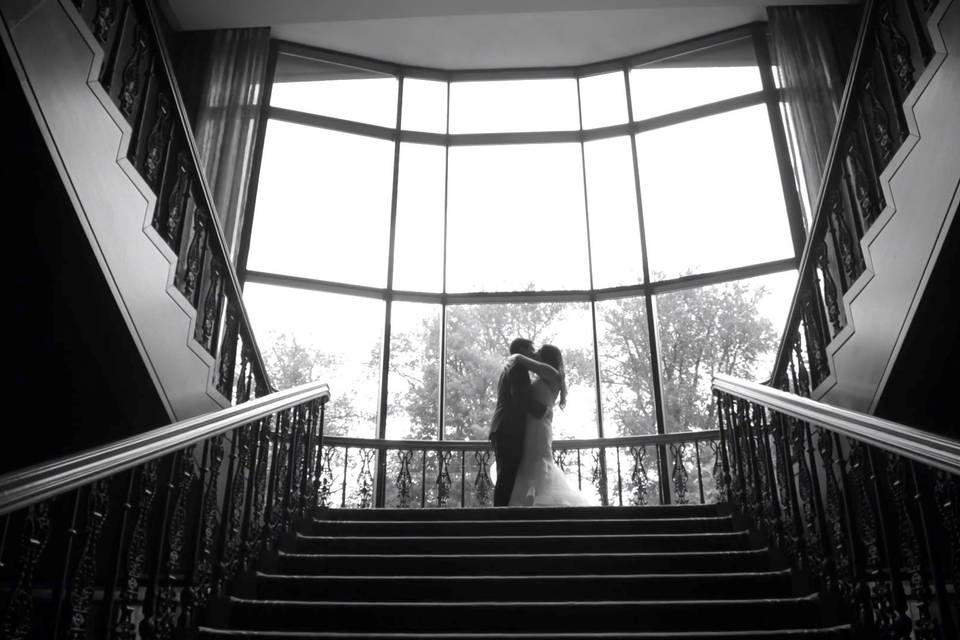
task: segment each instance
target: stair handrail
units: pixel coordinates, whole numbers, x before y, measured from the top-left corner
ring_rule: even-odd
[[[217,411],[181,421],[105,445],[0,475],[0,516],[4,515],[116,474],[261,419],[312,400],[326,402],[331,397],[328,383],[311,382],[286,390],[277,392]]]
[[[822,180],[813,206],[812,219],[798,267],[798,278],[771,373],[772,385],[807,397],[832,374],[826,347],[849,323],[842,299],[866,269],[860,242],[885,206],[879,177],[907,135],[903,113],[904,101],[932,57],[918,33],[937,9],[938,1],[920,3],[909,0],[866,0],[838,111],[838,115],[825,162]],[[895,14],[919,16],[914,31],[901,28]]]
[[[949,438],[867,414],[837,407],[746,380],[719,373],[713,376],[713,389],[734,395],[777,412],[824,428],[839,435],[854,439],[877,448],[956,475],[960,476],[960,440]]]

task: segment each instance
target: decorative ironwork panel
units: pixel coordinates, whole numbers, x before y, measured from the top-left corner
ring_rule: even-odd
[[[29,507],[25,516],[21,536],[17,576],[4,615],[1,629],[3,637],[12,640],[25,640],[32,637],[33,590],[34,576],[37,566],[49,541],[51,532],[50,503],[46,501]]]
[[[671,444],[669,448],[671,452],[672,460],[672,469],[671,476],[673,483],[673,499],[678,504],[687,504],[688,500],[687,493],[687,485],[689,477],[683,458],[686,446],[683,442],[678,444]]]
[[[70,625],[67,633],[69,638],[78,640],[89,637],[90,631],[89,621],[90,608],[94,594],[94,583],[96,568],[97,549],[103,530],[104,524],[109,514],[110,498],[109,490],[110,478],[96,481],[89,489],[84,529],[84,540],[70,594]]]
[[[489,475],[489,467],[491,452],[486,450],[474,452],[474,457],[477,467],[474,483],[474,489],[476,498],[480,506],[487,506],[490,502],[493,484]]]
[[[124,640],[134,640],[137,635],[137,627],[134,622],[135,612],[139,599],[140,580],[145,568],[149,530],[148,526],[154,498],[157,492],[158,460],[150,460],[140,469],[140,494],[137,509],[137,516],[127,545],[123,584],[120,591],[119,612],[114,631],[116,636]]]

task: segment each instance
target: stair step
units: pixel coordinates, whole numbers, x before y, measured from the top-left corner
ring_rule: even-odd
[[[764,571],[771,568],[768,549],[697,552],[539,554],[310,554],[279,552],[277,560],[280,573],[302,575],[332,574],[397,575],[519,575],[530,574],[553,575],[577,573],[605,574],[642,573],[703,573]]]
[[[578,633],[373,633],[301,632],[243,631],[215,629],[204,627],[200,628],[199,638],[213,640],[238,639],[248,638],[258,640],[555,640],[584,640],[598,638],[602,640],[716,640],[724,638],[741,638],[749,640],[787,640],[795,638],[805,640],[846,640],[853,637],[851,628],[847,625],[820,629],[795,629],[701,632],[638,632],[598,633],[592,632]]]
[[[235,628],[255,630],[380,632],[400,629],[409,632],[451,633],[464,628],[487,633],[533,631],[540,633],[563,632],[617,632],[641,629],[649,631],[706,631],[791,629],[800,627],[819,617],[819,598],[815,595],[798,598],[781,598],[726,600],[520,602],[379,602],[256,600],[230,598],[230,625]]]
[[[441,521],[458,520],[531,520],[554,519],[627,519],[709,517],[728,515],[730,511],[729,505],[711,504],[691,504],[683,505],[630,506],[626,507],[505,507],[471,508],[401,509],[360,509],[348,508],[342,509],[320,508],[315,512],[314,517],[319,520],[339,520],[356,521],[360,520],[395,521],[428,519]]]
[[[512,520],[367,520],[314,520],[307,525],[302,532],[307,535],[372,536],[396,536],[500,535],[583,534],[639,534],[728,532],[733,530],[732,518],[728,516],[672,518],[667,517],[638,519],[622,518],[586,519],[580,518]]]
[[[368,575],[330,576],[295,576],[258,573],[256,580],[257,598],[271,600],[327,600],[336,599],[356,601],[499,601],[522,600],[535,592],[543,601],[572,600],[714,599],[739,599],[755,597],[789,597],[791,593],[791,575],[789,570],[765,572],[701,574],[635,574],[528,576],[384,576]]]
[[[536,536],[464,536],[409,537],[391,536],[376,537],[344,536],[296,536],[295,549],[297,553],[350,553],[354,554],[375,553],[381,554],[486,553],[587,553],[601,549],[606,552],[663,551],[667,552],[740,550],[750,548],[749,532],[744,531],[720,533],[669,534],[542,535]]]

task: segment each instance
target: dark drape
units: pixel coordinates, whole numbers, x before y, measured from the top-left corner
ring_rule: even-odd
[[[861,10],[859,6],[844,5],[840,6],[783,6],[769,7],[768,12],[772,52],[782,86],[784,103],[788,112],[795,145],[794,160],[802,165],[808,202],[814,203],[821,184],[827,155],[839,112],[841,98],[849,69],[856,38]]]
[[[249,184],[270,46],[269,28],[253,28],[211,31],[185,34],[178,64],[178,74],[201,158],[231,258],[236,261]]]

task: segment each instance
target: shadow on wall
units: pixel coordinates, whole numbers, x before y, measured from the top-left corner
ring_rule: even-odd
[[[9,404],[0,457],[0,474],[161,426],[170,422],[86,237],[29,106],[6,48],[0,45],[0,95],[4,95],[4,117],[0,123],[0,136],[8,162],[0,174],[0,189],[5,195],[6,242],[12,281],[11,322],[6,333],[8,384],[4,385]]]

